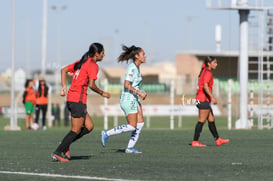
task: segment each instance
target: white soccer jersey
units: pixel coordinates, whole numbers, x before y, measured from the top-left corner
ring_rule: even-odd
[[[138,68],[133,61],[128,67],[125,76],[125,80],[127,80],[131,82],[132,87],[133,87],[137,90],[141,90],[142,82],[142,77],[140,72]],[[127,101],[138,100],[138,96],[135,94],[134,94],[127,89],[123,87],[123,88],[121,96],[121,101]]]

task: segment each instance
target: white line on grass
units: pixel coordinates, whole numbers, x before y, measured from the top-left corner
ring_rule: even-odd
[[[65,175],[57,174],[41,173],[25,172],[18,172],[4,171],[0,171],[0,174],[4,174],[21,175],[38,176],[44,177],[65,178],[83,179],[88,180],[96,180],[113,181],[139,181],[141,180],[136,180],[120,179],[116,179],[100,177],[81,176]]]

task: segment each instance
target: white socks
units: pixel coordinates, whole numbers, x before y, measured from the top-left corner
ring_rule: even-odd
[[[110,136],[118,134],[125,132],[132,131],[133,131],[137,128],[135,128],[129,124],[125,125],[121,125],[114,128],[108,131],[107,130],[107,135]]]
[[[144,125],[144,122],[140,123],[137,123],[137,128],[132,132],[131,137],[128,144],[127,148],[131,148],[134,147],[138,139],[142,129]]]

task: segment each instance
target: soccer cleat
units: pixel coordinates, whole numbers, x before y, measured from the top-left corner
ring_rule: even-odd
[[[192,147],[206,147],[208,145],[203,144],[198,141],[192,141]]]
[[[66,158],[71,159],[70,152],[69,151],[69,147],[65,149],[64,154]]]
[[[103,147],[104,145],[104,148],[109,137],[107,134],[107,132],[103,130],[102,132],[101,130],[101,141]]]
[[[67,162],[70,160],[63,158],[63,157],[58,155],[54,153],[54,154],[51,155],[52,160],[54,161]]]
[[[142,154],[142,152],[134,148],[127,148],[125,151],[125,153],[131,153],[138,154]]]
[[[221,145],[229,142],[229,139],[223,139],[219,137],[216,141],[216,145],[219,146]]]

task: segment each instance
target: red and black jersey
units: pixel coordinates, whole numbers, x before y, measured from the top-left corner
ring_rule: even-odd
[[[67,97],[67,101],[70,102],[81,102],[84,104],[86,104],[87,98],[87,90],[89,82],[89,80],[96,80],[97,78],[97,74],[99,70],[99,68],[96,62],[92,61],[92,58],[88,58],[88,60],[80,67],[82,68],[75,71],[74,72],[74,67],[75,63],[80,62],[78,61],[76,62],[67,66],[68,69],[70,73],[73,73],[72,83],[68,91]]]
[[[209,88],[212,94],[213,81],[213,77],[212,73],[209,69],[205,67],[201,73],[199,78],[197,90],[196,96],[196,100],[198,100],[202,102],[206,101],[210,102],[211,100],[211,96],[210,98],[204,90],[204,84],[207,83]]]

